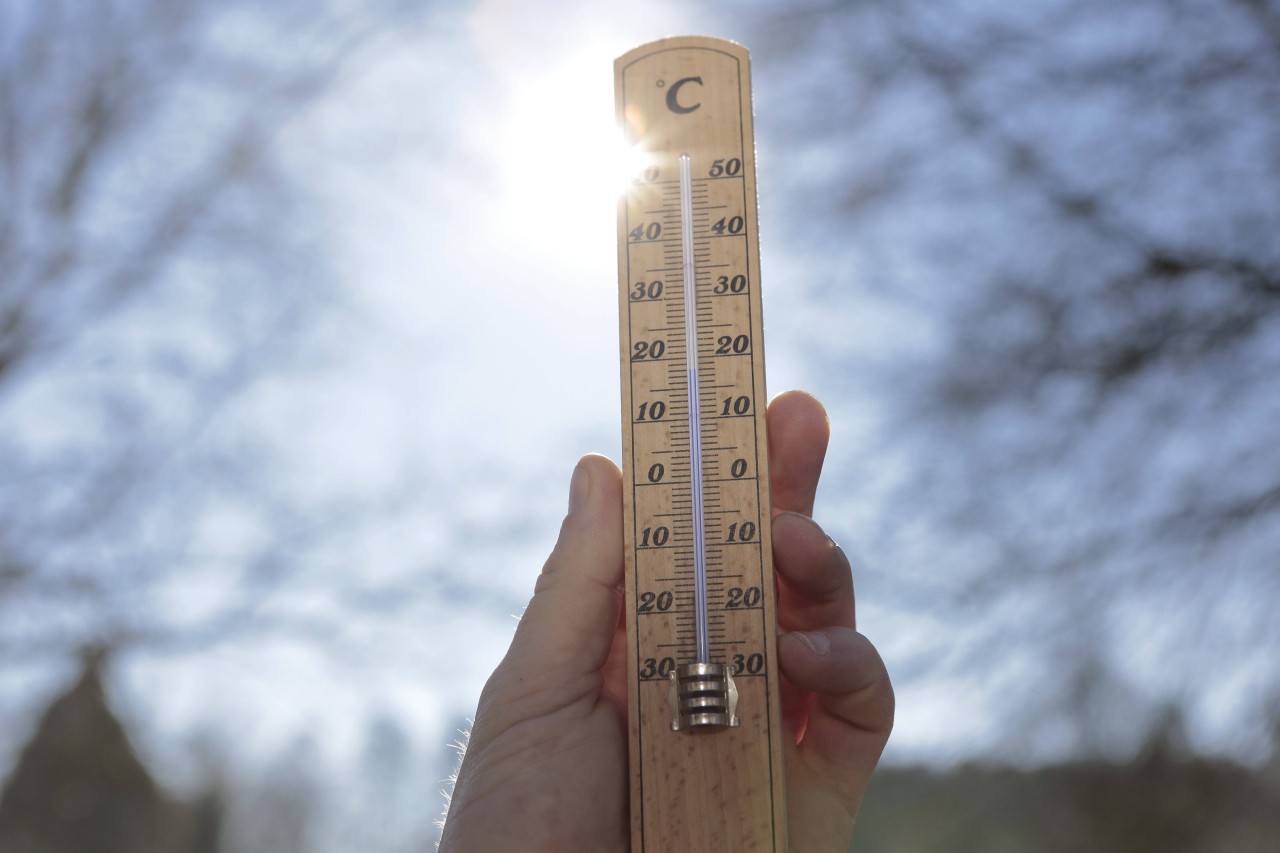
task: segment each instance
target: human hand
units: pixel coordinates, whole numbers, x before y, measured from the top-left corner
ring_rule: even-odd
[[[816,491],[829,437],[829,423],[820,402],[803,392],[787,392],[770,403],[768,416],[774,567],[777,580],[782,713],[790,736],[784,744],[787,796],[789,847],[791,853],[822,853],[847,850],[858,808],[893,725],[894,697],[889,677],[879,654],[868,639],[856,631],[853,573],[847,556],[811,518]]]
[[[584,456],[571,481],[569,511],[508,652],[484,687],[464,760],[458,774],[440,847],[444,853],[479,851],[628,851],[627,671],[623,600],[622,485],[619,470],[604,457]],[[776,397],[768,410],[775,571],[777,575],[783,714],[791,736],[786,743],[786,772],[790,849],[795,853],[822,853],[847,849],[856,811],[892,726],[893,694],[885,668],[872,644],[855,630],[852,575],[847,558],[810,518],[829,433],[825,412],[815,399],[797,391]]]

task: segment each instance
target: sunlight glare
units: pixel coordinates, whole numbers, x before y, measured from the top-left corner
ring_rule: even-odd
[[[598,269],[601,257],[612,265],[616,206],[621,191],[647,165],[639,150],[626,144],[615,122],[612,76],[612,53],[604,48],[572,54],[543,74],[511,83],[500,132],[501,148],[494,153],[499,165],[501,208],[510,236],[557,265],[587,266]]]

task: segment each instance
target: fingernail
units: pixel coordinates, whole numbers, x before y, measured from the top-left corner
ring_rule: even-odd
[[[789,635],[796,638],[806,645],[812,652],[819,656],[824,656],[830,651],[830,641],[826,634],[821,632],[793,632]]]
[[[571,481],[569,496],[568,512],[571,514],[583,507],[587,501],[590,491],[590,475],[584,462],[580,460],[574,470]]]

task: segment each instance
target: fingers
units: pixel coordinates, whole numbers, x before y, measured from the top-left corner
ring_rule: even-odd
[[[778,396],[770,404],[767,411],[770,477],[774,515],[789,511],[812,516],[816,490],[830,434],[829,424],[825,410],[817,399],[802,391],[789,391]]]
[[[829,627],[856,628],[853,579],[849,562],[844,554],[813,520],[797,513],[785,513],[774,518],[772,529],[774,564],[777,581],[779,631],[819,631]],[[781,708],[789,730],[799,735],[805,728],[812,699],[807,690],[789,681],[784,682],[781,697]]]
[[[535,586],[535,593],[522,617],[509,651],[490,683],[505,684],[509,675],[520,681],[533,672],[553,686],[587,676],[598,676],[614,640],[621,600],[623,564],[621,475],[616,466],[603,456],[589,455],[579,460],[570,485],[570,509],[562,524],[559,538]]]
[[[854,812],[892,729],[895,697],[883,661],[871,642],[851,628],[832,627],[821,630],[789,633],[779,639],[779,660],[782,673],[797,689],[812,692],[806,725],[795,733],[806,764],[837,789]]]
[[[893,691],[883,662],[873,645],[856,630],[853,574],[846,554],[810,518],[829,436],[829,424],[820,402],[804,393],[790,392],[775,399],[768,410],[771,479],[774,519],[772,529],[774,563],[778,584],[778,617],[782,632],[777,651],[783,680],[783,714],[796,741],[796,754],[803,762],[803,774],[818,785],[800,784],[805,791],[833,791],[851,821],[892,728],[894,709]],[[831,816],[821,808],[820,797],[811,797],[815,811],[814,828]],[[833,835],[847,831],[840,820]]]
[[[843,551],[827,536],[819,525],[807,517],[796,513],[783,513],[773,520],[772,535],[775,572],[778,579],[778,609],[780,630],[785,631],[817,629],[832,626],[856,628],[854,587],[850,563]]]

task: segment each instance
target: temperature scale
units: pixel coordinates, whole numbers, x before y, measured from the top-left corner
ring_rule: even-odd
[[[632,842],[635,853],[713,853],[786,850],[786,833],[774,583],[772,561],[754,151],[748,51],[735,43],[707,37],[678,37],[641,45],[614,62],[618,122],[646,164],[619,203],[618,226]]]

